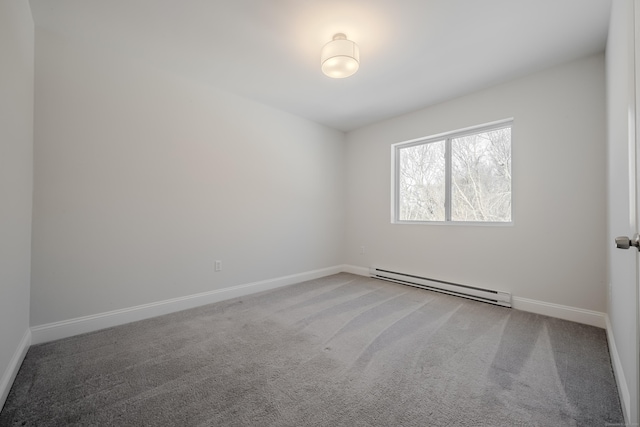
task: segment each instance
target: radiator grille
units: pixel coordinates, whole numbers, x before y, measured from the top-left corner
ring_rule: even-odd
[[[507,307],[512,307],[510,293],[488,289],[481,288],[435,279],[377,268],[370,268],[370,276],[379,279],[435,291],[497,305]]]

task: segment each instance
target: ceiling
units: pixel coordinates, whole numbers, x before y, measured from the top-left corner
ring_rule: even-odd
[[[576,58],[603,51],[607,37],[611,0],[118,0],[29,0],[36,27],[94,44],[100,44],[207,85],[213,85],[337,129],[349,131],[376,121],[418,109]],[[323,76],[319,62],[321,48],[339,31],[360,45],[360,70],[352,77],[336,80]]]

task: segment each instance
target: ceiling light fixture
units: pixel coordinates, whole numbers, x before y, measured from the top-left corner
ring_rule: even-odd
[[[345,34],[338,33],[333,36],[333,40],[325,45],[322,50],[321,57],[321,64],[323,73],[332,78],[344,78],[352,75],[359,69],[359,48],[356,43],[346,38]]]

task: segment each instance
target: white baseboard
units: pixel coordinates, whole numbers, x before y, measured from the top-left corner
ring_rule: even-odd
[[[580,323],[598,327],[604,329],[606,328],[605,313],[563,305],[534,300],[520,297],[512,296],[512,305],[514,309],[530,312]]]
[[[339,265],[332,267],[281,277],[177,298],[73,319],[31,327],[31,341],[35,344],[41,343],[124,324],[157,316],[200,306],[296,283],[343,272],[364,276],[369,276],[369,268],[352,265]],[[605,314],[603,313],[513,296],[513,308],[599,327],[606,328]]]
[[[97,314],[46,324],[31,327],[32,343],[38,344],[124,324],[217,302],[247,295],[326,276],[342,272],[344,269],[342,265],[332,267],[230,287],[192,295]]]
[[[342,271],[348,273],[369,277],[370,275],[370,269],[368,268],[358,266],[350,265],[343,265],[342,267]]]
[[[8,396],[9,392],[21,365],[31,344],[31,333],[29,329],[27,329],[23,336],[10,361],[10,362],[0,380],[0,409],[1,411]]]
[[[630,411],[631,409],[630,394],[624,373],[615,341],[612,328],[608,314],[606,314],[605,317],[607,338],[610,356],[615,377],[622,406],[622,411],[625,418],[625,422],[630,425],[631,415]]]

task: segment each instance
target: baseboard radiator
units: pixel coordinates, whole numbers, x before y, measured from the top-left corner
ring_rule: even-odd
[[[430,290],[475,300],[505,307],[512,307],[511,298],[510,293],[464,285],[445,281],[418,276],[405,273],[397,272],[371,267],[370,272],[370,277],[401,284]]]

